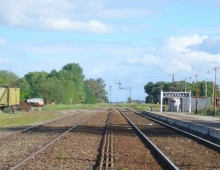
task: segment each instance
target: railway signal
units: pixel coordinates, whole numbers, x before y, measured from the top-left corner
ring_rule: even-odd
[[[129,100],[130,104],[131,107],[131,99],[132,101],[131,96],[131,91],[132,87],[122,87],[120,81],[118,82],[120,83],[114,83],[119,85],[119,89],[120,89],[124,90],[129,91],[130,95],[130,102]]]

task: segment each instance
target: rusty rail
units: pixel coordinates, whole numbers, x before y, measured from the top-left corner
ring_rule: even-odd
[[[101,158],[99,168],[99,170],[113,170],[115,169],[114,160],[113,144],[113,140],[112,123],[112,114],[111,109],[108,114],[108,117],[106,122],[105,129],[104,139],[102,143],[101,152]]]

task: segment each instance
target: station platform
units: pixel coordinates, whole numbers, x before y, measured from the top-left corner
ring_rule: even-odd
[[[215,138],[220,139],[220,118],[208,116],[194,115],[196,114],[181,112],[158,112],[148,111],[144,113],[146,114],[159,119],[170,123],[171,124],[176,124],[176,125],[191,129],[201,133],[209,135]]]

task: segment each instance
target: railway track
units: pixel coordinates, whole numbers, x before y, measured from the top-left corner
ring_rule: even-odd
[[[171,127],[171,126],[147,117],[143,115],[138,114],[135,112],[128,109],[123,109],[120,111],[125,113],[123,114],[130,119],[140,131],[144,135],[155,145],[159,148],[162,153],[168,157],[177,168],[182,169],[193,169],[191,168],[199,169],[218,169],[220,166],[220,146],[216,144],[206,140],[200,137],[198,137],[188,132],[184,132],[183,130],[179,130],[175,127]]]
[[[14,139],[13,136],[0,140],[0,147],[1,151],[0,160],[0,170],[13,169],[74,169],[81,169],[85,170],[93,169],[106,170],[139,169],[149,170],[152,169],[156,170],[169,169],[217,169],[220,165],[220,155],[217,149],[210,146],[207,147],[204,142],[194,141],[194,138],[181,135],[184,134],[175,131],[160,124],[156,123],[156,121],[147,119],[141,115],[127,109],[122,108],[118,109],[100,109],[92,110],[83,114],[78,114],[72,119],[68,118],[69,122],[67,121],[63,124],[58,124],[59,122],[49,124],[45,127],[41,127],[30,132],[18,133]],[[44,138],[51,139],[45,142]],[[2,155],[4,156],[5,160],[2,160]],[[77,118],[78,115],[83,116]],[[26,150],[23,152],[24,146]],[[15,154],[10,155],[10,152]],[[31,137],[36,135],[36,137]]]
[[[101,140],[107,117],[107,111],[101,112],[97,110],[96,112],[85,119],[76,126],[73,127],[51,142],[43,148],[28,157],[21,162],[17,165],[10,169],[91,169],[91,167],[95,167],[95,162],[97,157],[95,148],[98,148],[99,144]],[[84,149],[89,147],[89,149]],[[94,141],[94,144],[91,143]],[[93,124],[94,126],[90,126]]]
[[[81,114],[72,115],[55,121],[29,128],[27,128],[9,135],[1,138],[0,141],[0,148],[1,152],[0,159],[0,164],[1,170],[4,169],[8,169],[18,163],[22,161],[37,151],[56,139],[64,133],[73,127],[75,127],[77,124],[91,115],[91,113],[85,112],[81,112]]]
[[[132,126],[136,131],[141,138],[144,139],[145,142],[147,142],[147,145],[151,147],[148,149],[153,149],[155,154],[157,155],[160,161],[162,161],[162,164],[167,167],[163,167],[166,168],[167,168],[171,170],[179,170],[179,169],[165,154],[151,141],[149,139],[140,129],[136,126],[135,125],[124,113],[128,111],[123,110],[119,109],[118,110],[126,119]],[[129,111],[131,110],[127,110]]]
[[[108,116],[105,127],[104,138],[102,143],[101,156],[100,161],[99,170],[113,170],[115,169],[114,162],[114,155],[113,140],[112,123],[112,112],[110,108],[108,115]]]
[[[67,130],[61,134],[53,140],[51,141],[43,147],[36,151],[32,154],[23,160],[12,167],[10,167],[10,170],[14,170],[22,166],[26,162],[36,156],[36,155],[44,150],[54,143],[62,137],[72,130],[86,121],[92,116],[94,115],[92,115],[86,118],[76,125],[72,127],[71,127]]]
[[[146,149],[144,145],[125,119],[117,110],[109,110],[96,113],[95,115],[75,128],[70,130],[56,139],[52,141],[32,154],[28,156],[17,164],[4,169],[75,169],[104,169],[108,170],[128,168],[138,168],[149,167],[143,169],[162,169],[154,159],[151,154],[151,152]],[[148,158],[148,160],[141,160],[141,157]],[[113,131],[117,132],[116,133],[113,139]],[[137,144],[134,146],[129,144]],[[115,144],[116,148],[112,146]],[[126,155],[129,154],[129,157]]]

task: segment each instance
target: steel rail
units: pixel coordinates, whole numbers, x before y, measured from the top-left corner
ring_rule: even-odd
[[[23,165],[24,163],[32,158],[36,155],[43,151],[44,150],[59,139],[75,128],[83,123],[93,116],[95,114],[97,113],[95,113],[91,115],[76,125],[70,128],[66,131],[50,142],[41,148],[37,151],[30,155],[26,158],[18,163],[12,167],[10,167],[10,170],[14,170],[19,167]]]
[[[214,149],[218,151],[219,153],[220,151],[220,145],[217,144],[202,138],[193,134],[180,129],[170,125],[158,120],[153,118],[137,112],[133,112],[141,116],[151,120],[152,121],[153,121],[164,126],[179,132],[192,138],[196,140],[201,142],[201,143],[205,144],[211,148],[212,149]]]
[[[126,119],[138,133],[153,149],[157,154],[165,163],[169,168],[171,170],[179,170],[179,169],[165,154],[151,141],[150,140],[147,136],[144,136],[146,135],[142,132],[141,131],[138,127],[134,125],[132,121],[127,118],[129,117],[126,117],[124,113],[118,109],[117,109]],[[134,112],[133,110],[132,112]]]
[[[104,139],[102,143],[101,152],[101,158],[99,168],[99,170],[114,170],[114,160],[113,145],[113,141],[112,124],[112,114],[110,111],[108,114],[107,122],[106,120],[105,130]]]

